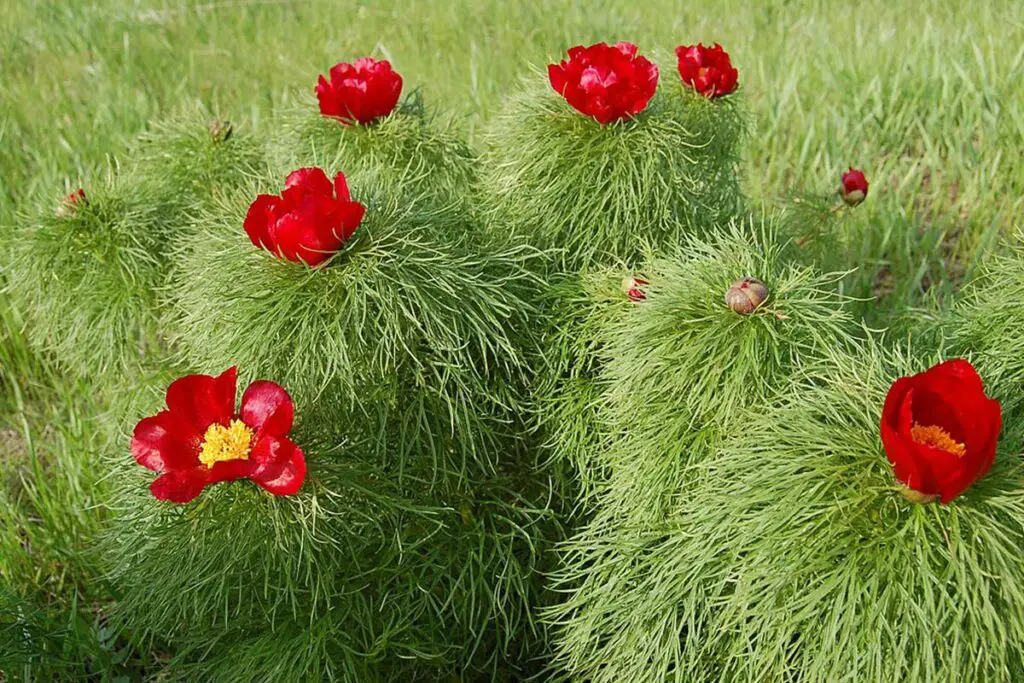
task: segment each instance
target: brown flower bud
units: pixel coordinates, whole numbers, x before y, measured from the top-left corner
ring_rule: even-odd
[[[725,294],[725,302],[732,310],[742,315],[747,315],[755,311],[769,296],[768,288],[761,280],[751,277],[745,277],[734,281]]]
[[[641,276],[637,275],[624,277],[621,283],[622,290],[631,302],[640,302],[646,300],[646,295],[642,288],[650,283]]]
[[[227,141],[231,136],[233,131],[233,127],[229,120],[214,120],[209,124],[208,129],[215,142],[220,142]]]

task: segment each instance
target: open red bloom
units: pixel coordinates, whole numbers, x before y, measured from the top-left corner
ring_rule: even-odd
[[[737,88],[738,72],[732,65],[728,54],[717,42],[711,47],[705,47],[700,43],[691,46],[683,45],[676,47],[679,74],[683,82],[708,98],[714,98],[730,94]]]
[[[385,60],[379,61],[366,57],[357,60],[353,63],[338,63],[329,70],[330,80],[321,75],[315,89],[322,115],[337,118],[346,123],[366,124],[390,114],[397,104],[403,85],[401,76],[393,70],[389,62]]]
[[[841,179],[842,185],[840,192],[845,203],[850,206],[855,206],[863,201],[867,194],[869,185],[865,175],[861,170],[849,166],[849,170],[843,174]]]
[[[191,502],[208,484],[247,478],[275,495],[291,495],[299,490],[305,479],[306,465],[302,450],[287,437],[294,420],[294,404],[286,391],[274,382],[258,381],[251,383],[242,396],[240,412],[235,412],[236,370],[234,366],[217,377],[206,375],[190,375],[174,381],[166,391],[167,409],[140,421],[135,428],[130,448],[135,460],[144,467],[162,474],[151,484],[151,492],[158,499],[181,503]]]
[[[351,199],[344,174],[339,172],[335,177],[333,185],[323,170],[318,168],[304,168],[293,172],[287,177],[284,190],[280,196],[260,194],[251,205],[244,222],[244,228],[253,244],[291,261],[302,261],[310,265],[316,265],[326,260],[344,244],[357,229],[365,213],[365,206]]]
[[[642,56],[637,55],[637,46],[623,41],[612,46],[602,42],[587,47],[577,46],[568,50],[569,60],[548,66],[549,80],[553,88],[566,99],[573,108],[603,124],[634,116],[643,110],[655,93],[658,80],[658,67]]]
[[[981,379],[971,364],[964,359],[955,359],[934,366],[925,372],[896,380],[890,388],[882,410],[881,436],[886,453],[898,480],[923,497],[939,497],[942,503],[947,503],[962,493],[989,470],[992,464],[1001,427],[1001,407],[999,401],[986,397]]]

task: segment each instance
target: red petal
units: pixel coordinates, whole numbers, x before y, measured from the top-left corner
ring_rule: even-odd
[[[371,57],[363,57],[357,59],[353,64],[353,66],[357,72],[370,74],[380,70],[390,69],[390,64],[388,61],[384,60],[379,61]]]
[[[311,194],[307,196],[296,210],[280,218],[273,227],[272,237],[276,242],[283,257],[295,261],[301,260],[312,266],[317,265],[328,259],[341,245],[341,238],[336,234],[339,227],[336,202],[329,197]]]
[[[350,192],[345,175],[341,172],[338,172],[335,177],[334,182],[334,190],[336,199],[340,201],[347,202],[351,200]]]
[[[274,473],[270,467],[262,476],[252,478],[259,486],[276,495],[291,495],[297,493],[304,482],[306,474],[306,465],[303,453],[299,447],[287,440],[281,440],[281,453],[286,456],[279,470]]]
[[[558,64],[550,64],[548,67],[548,71],[549,81],[553,89],[560,94],[564,95],[566,84],[565,70],[563,66]]]
[[[342,113],[333,88],[321,74],[315,89],[321,114],[325,116],[337,116]]]
[[[334,85],[339,84],[344,80],[352,76],[356,71],[352,64],[346,63],[338,63],[331,68],[329,72],[331,83]]]
[[[160,500],[168,501],[176,503],[187,503],[194,499],[209,482],[208,471],[205,467],[194,468],[194,469],[173,471],[162,475],[152,482],[150,489],[153,496]]]
[[[294,404],[286,390],[279,385],[269,381],[262,380],[253,382],[245,391],[241,401],[241,418],[245,424],[256,431],[258,435],[266,435],[276,437],[283,437],[291,430],[294,419]]]
[[[930,495],[936,493],[930,474],[921,460],[918,445],[911,439],[910,432],[913,425],[911,378],[901,378],[895,382],[888,392],[883,408],[881,435],[887,457],[892,465],[895,477],[909,487]]]
[[[285,188],[300,187],[305,191],[323,195],[328,195],[332,194],[333,188],[331,183],[325,172],[321,168],[314,167],[310,168],[301,168],[289,174],[286,179]]]
[[[613,47],[627,57],[633,57],[637,52],[637,45],[626,41],[622,41],[615,44]]]
[[[261,194],[253,201],[248,210],[243,226],[252,243],[256,246],[268,249],[273,249],[269,236],[268,226],[273,220],[273,210],[280,201],[279,197],[273,195]]]
[[[136,425],[131,443],[131,451],[136,461],[149,469],[159,472],[194,467],[199,464],[198,456],[201,438],[194,433],[190,423],[184,422],[170,411],[162,411],[155,416],[145,418]]]
[[[232,367],[217,377],[206,375],[189,375],[176,380],[167,389],[166,401],[169,409],[180,420],[190,425],[192,432],[189,437],[201,437],[210,425],[216,423],[227,425],[234,413],[236,386],[236,368]]]
[[[365,207],[361,204],[357,202],[349,202],[341,206],[339,210],[340,226],[336,232],[338,237],[343,243],[349,239],[359,226],[365,214]]]
[[[243,459],[220,461],[214,463],[213,467],[209,468],[208,478],[210,483],[238,480],[251,477],[257,469],[257,464],[253,462],[251,455],[249,459]]]

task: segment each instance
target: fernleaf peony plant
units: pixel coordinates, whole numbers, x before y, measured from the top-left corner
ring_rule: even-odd
[[[954,309],[897,344],[856,317],[873,304],[848,297],[849,272],[823,272],[815,261],[841,262],[851,237],[837,228],[868,196],[867,175],[851,166],[837,191],[782,214],[745,207],[738,164],[744,130],[739,69],[721,45],[680,45],[662,68],[631,42],[573,47],[509,98],[474,150],[451,118],[431,112],[390,62],[368,58],[339,63],[314,80],[261,132],[196,110],[154,127],[136,144],[131,162],[27,216],[4,242],[8,290],[40,345],[94,388],[98,430],[119,435],[80,457],[100,476],[88,558],[103,572],[104,620],[138,656],[141,676],[182,680],[513,681],[534,678],[595,681],[1003,681],[1018,678],[1024,656],[1023,526],[1020,308],[1011,296],[1024,269],[1021,249],[992,261]],[[51,650],[59,640],[22,601],[1,636]],[[12,532],[7,547],[27,545]]]

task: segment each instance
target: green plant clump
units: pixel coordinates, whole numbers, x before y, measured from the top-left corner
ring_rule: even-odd
[[[465,210],[469,209],[469,192],[476,174],[477,158],[452,121],[443,119],[428,110],[419,91],[414,91],[403,99],[391,115],[367,125],[347,125],[336,119],[319,115],[316,104],[309,97],[298,100],[280,118],[281,135],[273,143],[272,152],[279,166],[293,169],[312,166],[338,168],[354,181],[362,180],[382,189],[430,195],[436,204],[458,203]]]
[[[576,112],[548,86],[531,85],[509,100],[484,137],[487,150],[481,163],[480,202],[492,230],[523,235],[539,248],[556,250],[555,272],[574,272],[592,265],[633,264],[649,249],[674,244],[686,234],[694,234],[728,220],[743,210],[736,166],[745,123],[738,105],[730,99],[710,101],[677,84],[663,85],[645,110],[635,118],[605,126]]]
[[[662,526],[622,538],[591,565],[586,588],[579,592],[562,646],[566,670],[595,681],[632,680],[745,681],[760,677],[825,682],[840,679],[879,681],[1018,680],[1024,649],[1022,621],[1024,574],[1015,558],[1024,533],[1020,428],[1005,429],[993,471],[950,506],[919,506],[901,497],[878,437],[878,412],[893,378],[922,370],[927,365],[898,350],[886,351],[872,340],[851,351],[841,347],[798,370],[778,395],[737,413],[739,427],[707,449],[689,466],[685,485],[678,489]],[[989,386],[991,396],[1006,398],[1013,385]]]

